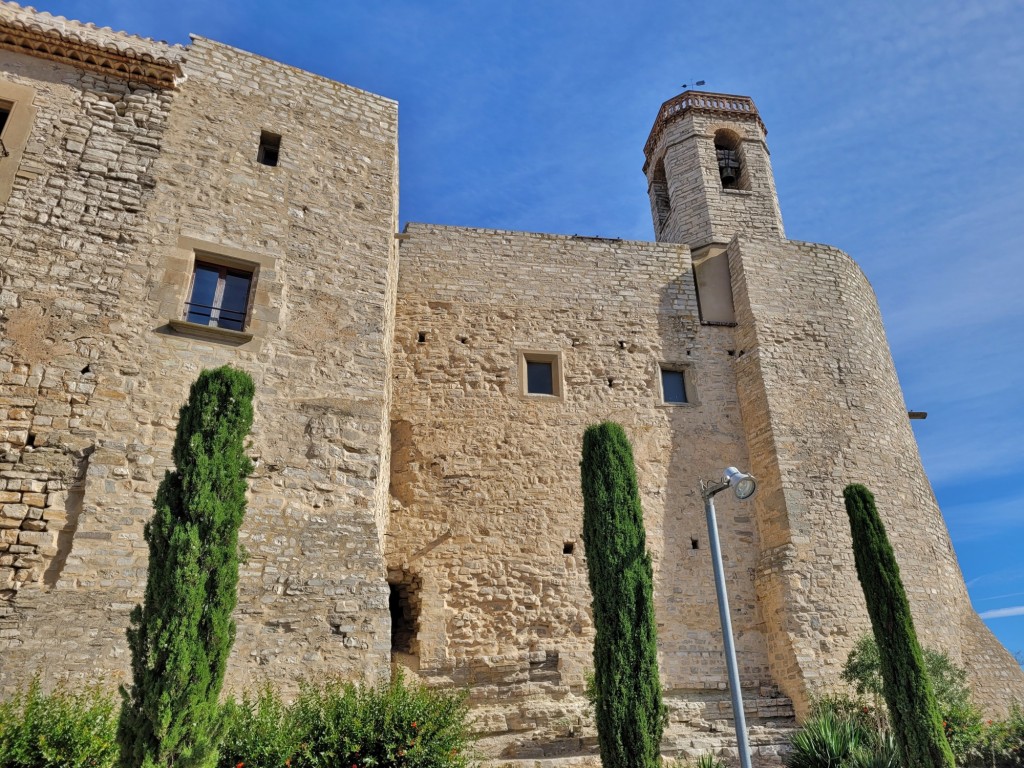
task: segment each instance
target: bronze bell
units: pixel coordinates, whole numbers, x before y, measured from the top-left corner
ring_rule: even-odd
[[[737,154],[734,150],[718,147],[716,147],[716,151],[720,174],[721,181],[724,188],[730,188],[735,187],[739,177],[740,165]]]

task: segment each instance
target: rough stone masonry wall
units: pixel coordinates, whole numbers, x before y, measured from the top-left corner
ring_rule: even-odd
[[[836,686],[840,669],[857,637],[870,629],[855,572],[849,528],[841,491],[849,482],[863,483],[873,490],[896,553],[922,645],[944,651],[968,668],[979,703],[992,713],[1005,712],[1011,700],[1024,698],[1024,673],[974,614],[940,511],[922,468],[873,291],[857,265],[843,252],[823,245],[737,238],[728,246],[738,318],[737,345],[744,352],[737,365],[740,400],[753,468],[761,484],[755,503],[761,554],[757,569],[757,592],[766,623],[772,673],[800,711],[806,713],[810,697]]]
[[[387,330],[394,299],[397,166],[395,103],[198,38],[187,51],[186,78],[177,91],[157,91],[15,54],[0,54],[5,76],[36,88],[38,114],[23,164],[28,171],[0,213],[0,262],[4,328],[0,369],[7,446],[0,472],[18,527],[4,527],[2,577],[0,686],[11,690],[40,670],[45,678],[121,680],[128,663],[124,637],[128,611],[141,597],[147,565],[142,529],[169,458],[178,409],[199,370],[229,362],[253,373],[257,392],[252,454],[258,460],[241,540],[248,554],[239,586],[238,635],[228,677],[235,687],[269,678],[283,684],[319,670],[372,679],[387,674],[389,643],[386,587],[380,542],[386,518],[387,448],[385,442],[391,354]],[[167,323],[181,317],[196,248],[258,265],[250,341],[243,343],[179,335]],[[255,163],[261,129],[282,134],[281,162],[274,168]]]
[[[486,755],[521,758],[572,754],[594,748],[582,694],[585,671],[592,667],[592,627],[583,540],[579,466],[582,432],[588,424],[611,418],[623,424],[633,444],[655,572],[661,671],[672,717],[663,748],[669,753],[721,747],[729,711],[718,616],[699,481],[747,460],[735,390],[733,329],[700,326],[688,249],[682,246],[410,224],[401,247],[400,301],[397,314],[395,405],[392,418],[392,514],[386,555],[393,581],[419,582],[418,666],[421,676],[469,685]],[[751,509],[723,497],[720,506],[727,575],[749,713],[761,752],[772,752],[780,737],[764,728],[792,717],[789,701],[777,696],[770,673],[753,581],[758,545]],[[518,354],[523,350],[560,354],[565,396],[558,398],[521,395]],[[664,407],[660,399],[659,364],[688,367],[695,404]]]

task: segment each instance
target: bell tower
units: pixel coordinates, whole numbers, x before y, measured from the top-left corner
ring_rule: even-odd
[[[784,238],[783,228],[766,141],[766,129],[752,100],[744,96],[687,91],[662,104],[644,149],[646,160],[644,168],[648,181],[656,241],[688,244],[694,251],[713,244],[726,244],[739,232],[758,237]]]

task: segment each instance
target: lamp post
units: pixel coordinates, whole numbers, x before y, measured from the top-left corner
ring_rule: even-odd
[[[699,481],[705,508],[714,572],[719,611],[722,629],[738,750],[742,768],[751,768],[751,759],[731,623],[713,496],[726,489],[732,487],[738,499],[743,500],[750,498],[756,490],[756,481],[751,475],[741,472],[733,466],[724,470],[721,480],[712,482]]]

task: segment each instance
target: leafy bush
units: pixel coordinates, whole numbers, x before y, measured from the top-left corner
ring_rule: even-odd
[[[945,735],[958,763],[964,762],[977,748],[982,738],[982,715],[973,703],[966,677],[966,670],[954,664],[946,653],[923,648],[923,657],[927,674],[931,682],[937,704],[942,718]],[[842,678],[853,685],[858,694],[868,697],[873,711],[877,712],[880,728],[887,727],[882,691],[879,651],[872,635],[865,635],[859,639],[843,668]]]
[[[321,686],[305,685],[294,703],[285,706],[274,689],[266,688],[258,696],[227,704],[227,734],[221,746],[219,768],[236,768],[240,762],[248,768],[326,768],[335,766],[365,768],[465,768],[471,760],[465,693],[444,691],[406,683],[399,672],[392,681],[373,688],[332,682]]]
[[[240,761],[251,768],[275,767],[286,766],[299,749],[303,733],[292,708],[286,706],[274,688],[268,685],[255,695],[245,693],[240,701],[229,699],[224,708],[225,736],[220,748],[220,765],[230,765],[234,768]]]
[[[694,764],[694,768],[727,768],[725,764],[709,753],[705,753],[700,756]]]
[[[668,760],[663,760],[661,764],[662,768],[729,768],[727,764],[720,760],[711,753],[703,753],[697,759],[678,757]]]
[[[118,750],[116,741],[117,705],[113,696],[97,687],[72,692],[61,686],[48,695],[43,693],[37,676],[27,690],[0,704],[0,768],[112,768],[116,762]]]
[[[847,764],[853,755],[863,749],[870,741],[869,732],[855,720],[836,713],[825,710],[809,718],[804,724],[802,729],[791,736],[792,751],[786,756],[786,767],[791,768],[838,768]]]
[[[989,721],[983,726],[981,735],[965,764],[974,768],[1013,768],[1024,765],[1024,712],[1019,705],[1013,705],[1008,720],[1002,721]]]

